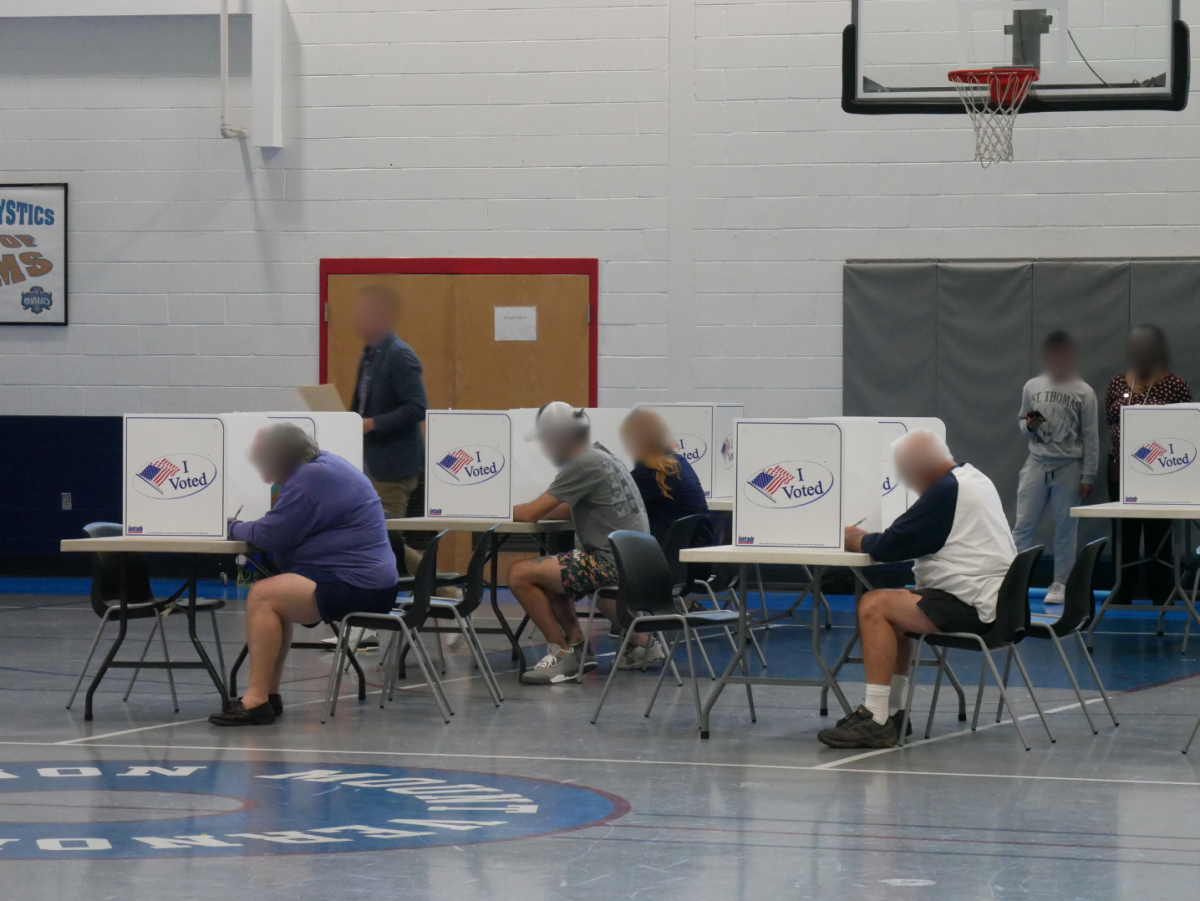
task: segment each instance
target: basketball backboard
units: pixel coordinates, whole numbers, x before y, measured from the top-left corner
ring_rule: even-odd
[[[1179,0],[853,0],[853,21],[844,34],[843,105],[847,112],[866,114],[964,112],[948,74],[951,70],[1025,67],[1040,70],[1022,112],[1129,109],[1182,110],[1187,104],[1190,58],[1188,27],[1179,18]]]

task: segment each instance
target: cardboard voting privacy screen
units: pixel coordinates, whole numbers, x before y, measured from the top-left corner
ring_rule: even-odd
[[[840,549],[843,545],[842,491],[843,431],[836,423],[743,420],[736,423],[737,460],[733,518],[735,541],[737,545]]]
[[[359,414],[350,412],[314,412],[274,412],[266,414],[270,420],[292,422],[300,427],[317,443],[321,450],[343,457],[361,471],[363,467],[363,444],[362,419]]]
[[[426,420],[426,514],[433,517],[511,520],[513,505],[511,487],[512,426],[508,413],[484,411],[429,411]]]
[[[525,436],[531,433],[535,427],[537,408],[521,408],[508,411],[512,426],[511,482],[512,500],[514,505],[530,502],[544,493],[556,477],[558,470],[545,455],[538,440],[526,441]]]
[[[1133,505],[1177,505],[1200,504],[1200,467],[1196,466],[1197,449],[1200,445],[1200,404],[1180,404],[1160,406],[1127,406],[1122,408],[1121,431],[1121,498],[1123,503]]]
[[[877,420],[881,432],[882,452],[882,481],[881,500],[882,508],[881,529],[886,529],[915,502],[918,496],[905,488],[895,470],[892,444],[910,431],[925,429],[934,432],[944,439],[946,434],[944,423],[939,419],[931,417],[896,417]]]
[[[643,405],[648,409],[655,411],[664,420],[676,443],[676,451],[686,459],[696,473],[706,497],[713,497],[713,457],[714,407],[710,404],[684,404]]]
[[[620,426],[631,410],[625,408],[585,408],[591,424],[590,432],[592,443],[599,443],[615,457],[621,461],[626,468],[632,470],[634,462],[625,449],[619,433]]]
[[[127,416],[124,421],[123,488],[123,519],[125,535],[207,537],[225,538],[224,480],[225,474],[225,425],[219,416]]]
[[[743,405],[725,404],[715,404],[713,420],[712,461],[713,479],[711,497],[716,498],[728,498],[733,496],[735,487],[736,437],[735,422],[743,416]]]

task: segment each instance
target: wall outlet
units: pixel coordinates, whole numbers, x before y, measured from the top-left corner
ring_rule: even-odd
[[[72,493],[68,492],[63,492],[61,495],[61,509],[64,511],[69,511],[73,509]]]

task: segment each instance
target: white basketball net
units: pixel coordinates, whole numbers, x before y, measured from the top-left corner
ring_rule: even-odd
[[[950,77],[971,118],[976,137],[976,160],[985,168],[994,163],[1013,161],[1013,130],[1017,116],[1028,95],[1032,83],[1038,79],[1037,70],[1000,69],[951,72]]]

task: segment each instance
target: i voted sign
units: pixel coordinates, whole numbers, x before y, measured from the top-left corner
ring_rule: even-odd
[[[463,447],[455,447],[435,456],[436,462],[433,468],[436,477],[447,484],[459,486],[475,485],[491,480],[500,474],[505,468],[505,455],[497,448],[485,445],[470,445]]]
[[[133,477],[133,486],[141,494],[149,498],[159,500],[177,500],[194,495],[216,484],[217,465],[206,457],[194,454],[169,454],[147,462],[137,467]]]
[[[679,434],[675,436],[676,452],[689,462],[695,469],[708,454],[708,442],[700,436],[689,434]]]
[[[1132,460],[1145,470],[1147,474],[1158,476],[1176,474],[1181,472],[1192,464],[1196,458],[1197,450],[1194,444],[1182,438],[1164,438],[1160,440],[1152,440],[1143,444],[1131,454]]]
[[[793,460],[775,464],[763,468],[745,483],[743,492],[747,500],[756,505],[770,509],[782,509],[804,506],[814,503],[828,496],[833,487],[834,476],[826,466],[810,461]]]

